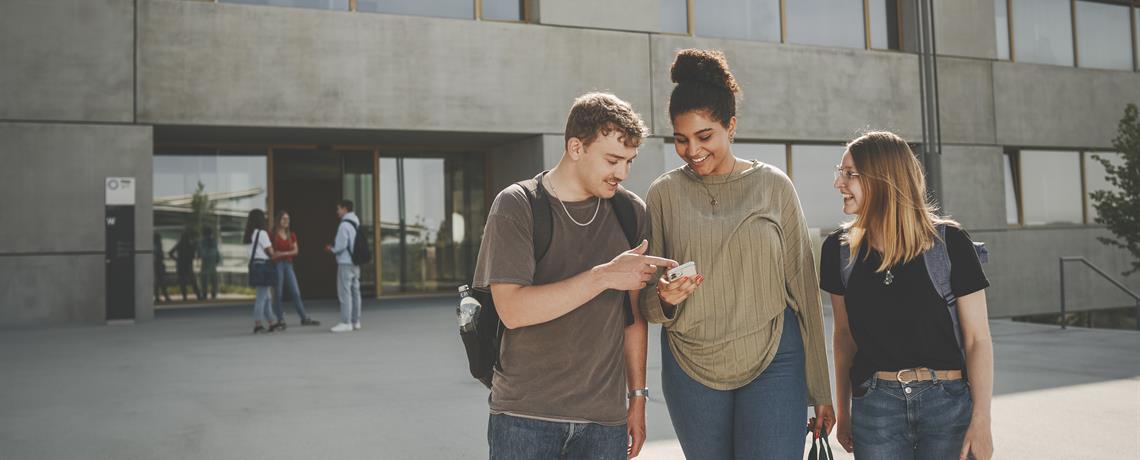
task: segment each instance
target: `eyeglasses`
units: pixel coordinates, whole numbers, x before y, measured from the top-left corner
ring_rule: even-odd
[[[837,180],[841,177],[848,181],[855,179],[861,176],[860,174],[853,171],[844,169],[841,165],[837,165],[835,170],[833,174],[834,179]]]

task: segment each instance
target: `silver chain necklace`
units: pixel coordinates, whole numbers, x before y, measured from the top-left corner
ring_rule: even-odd
[[[578,222],[569,212],[564,202],[558,197],[557,192],[554,187],[552,179],[548,178],[547,183],[551,190],[551,195],[560,203],[569,219],[578,226],[583,227],[589,226],[596,218],[600,209],[601,198],[597,196],[597,205],[594,213],[590,220],[584,223]]]
[[[718,199],[711,192],[711,191],[705,183],[702,177],[699,177],[699,182],[705,190],[707,195],[710,197],[710,204],[715,208],[719,203]],[[727,177],[730,177],[735,171],[738,162],[734,158],[734,163],[732,169]]]

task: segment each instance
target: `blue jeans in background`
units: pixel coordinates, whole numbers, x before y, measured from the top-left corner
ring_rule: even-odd
[[[273,301],[273,312],[279,322],[284,322],[284,314],[281,306],[282,304],[285,285],[289,284],[290,290],[296,311],[302,321],[308,317],[305,311],[295,273],[293,263],[287,260],[281,260],[275,263],[277,274],[277,284],[275,294]]]
[[[488,438],[491,460],[506,460],[555,459],[623,460],[627,459],[628,433],[626,425],[614,426],[606,426],[593,423],[562,423],[518,417],[502,414],[491,414],[488,424]]]
[[[965,379],[914,382],[904,385],[896,380],[884,380],[872,377],[866,381],[852,389],[852,434],[855,446],[854,455],[856,459],[891,460],[941,460],[958,458],[972,415],[972,401],[968,384]]]
[[[271,310],[270,287],[268,286],[256,286],[256,294],[253,312],[253,317],[254,321],[264,321],[267,323],[273,323],[273,318]]]
[[[725,391],[711,389],[688,376],[678,365],[667,342],[667,334],[662,332],[662,389],[672,423],[686,457],[691,460],[710,459],[803,459],[806,438],[807,396],[804,348],[797,319],[793,311],[789,308],[784,311],[784,326],[776,356],[759,377],[741,388]]]

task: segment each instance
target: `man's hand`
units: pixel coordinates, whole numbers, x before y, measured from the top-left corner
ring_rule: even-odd
[[[628,459],[631,459],[638,456],[643,446],[646,439],[646,426],[645,415],[646,397],[635,397],[629,400],[629,406],[627,418],[627,427],[630,440],[627,452]]]
[[[991,429],[989,420],[975,416],[971,421],[965,436],[964,442],[960,454],[960,460],[972,459],[981,460],[988,460],[992,458],[993,448],[993,443]]]
[[[678,265],[675,261],[659,257],[645,255],[648,245],[647,241],[643,240],[640,245],[619,255],[609,262],[598,266],[593,269],[601,278],[605,288],[625,291],[638,290],[645,287],[647,283],[660,267],[672,268]]]
[[[325,248],[326,252],[331,253],[333,252],[333,248],[332,245],[326,245]]]

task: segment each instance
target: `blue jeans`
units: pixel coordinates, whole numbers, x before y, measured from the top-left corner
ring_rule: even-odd
[[[256,289],[256,294],[253,312],[253,317],[254,321],[260,321],[264,320],[268,323],[273,323],[273,318],[271,310],[271,302],[269,289],[271,288],[267,286],[258,286]]]
[[[616,426],[606,426],[593,423],[562,423],[518,417],[502,414],[491,414],[488,424],[488,438],[491,460],[570,459],[606,459],[623,460],[627,459],[628,435],[626,425]]]
[[[796,316],[790,308],[785,310],[783,331],[776,356],[760,376],[745,386],[734,390],[722,391],[709,388],[688,376],[678,365],[667,343],[667,334],[662,333],[662,388],[672,423],[687,459],[802,459],[806,437],[807,401],[804,348]]]
[[[967,380],[933,381],[915,382],[905,385],[895,380],[884,380],[873,377],[852,389],[852,434],[855,446],[854,455],[856,459],[893,460],[941,460],[958,458],[972,414],[972,401]]]
[[[285,284],[289,284],[291,293],[295,308],[301,320],[307,318],[292,262],[285,260],[281,260],[275,264],[277,275],[277,283],[273,305],[273,311],[278,321],[284,321],[284,314],[281,308]]]
[[[337,280],[338,284],[338,299],[340,304],[341,316],[340,322],[346,324],[352,324],[360,322],[361,310],[360,275],[361,270],[359,266],[342,264],[338,264]]]

